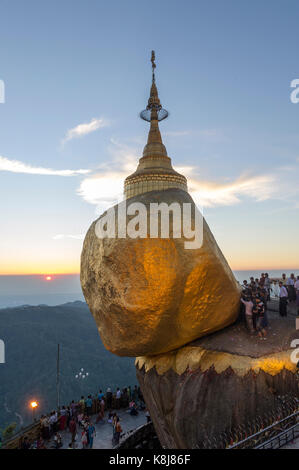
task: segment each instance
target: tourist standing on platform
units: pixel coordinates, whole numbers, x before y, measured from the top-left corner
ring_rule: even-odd
[[[286,286],[288,291],[288,298],[290,302],[295,302],[296,300],[296,293],[294,285],[296,280],[294,274],[292,273],[286,282]]]
[[[104,420],[104,416],[105,402],[103,398],[102,398],[99,404],[99,412],[96,419],[96,423],[100,422],[98,421],[102,421]]]
[[[135,385],[133,390],[132,397],[133,400],[136,401],[138,400],[138,390],[137,385]]]
[[[75,401],[73,399],[70,405],[71,415],[70,413],[71,417],[76,417],[77,413],[77,403],[73,402]]]
[[[110,409],[112,408],[112,392],[110,387],[109,386],[106,392],[106,400],[107,408]]]
[[[271,283],[271,279],[270,281],[269,274],[267,273],[265,273],[264,288],[266,289],[267,293],[267,301],[270,301]]]
[[[241,299],[242,305],[243,303],[245,307],[245,311],[246,325],[251,334],[254,333],[252,311],[254,306],[252,301],[249,296],[244,296],[244,299],[242,296]]]
[[[53,411],[50,416],[49,420],[50,428],[50,432],[52,436],[57,430],[57,423],[58,419],[57,412],[55,411]]]
[[[118,386],[116,393],[116,409],[119,409],[120,407],[121,395],[121,391]]]
[[[92,412],[93,401],[91,397],[91,395],[89,395],[85,402],[85,404],[87,416],[91,416]]]
[[[279,284],[280,291],[279,294],[279,310],[280,316],[287,316],[287,305],[288,293],[286,288],[283,284],[283,281],[280,281]]]
[[[82,449],[86,449],[88,445],[87,431],[84,428],[81,433],[81,439]]]
[[[256,317],[256,328],[258,332],[260,339],[262,339],[266,340],[266,331],[265,327],[264,318],[265,309],[264,304],[261,299],[257,296],[255,300],[255,303],[253,309],[253,313],[255,313]]]
[[[299,276],[297,276],[297,279],[294,285],[294,286],[296,293],[296,300],[297,310],[297,314],[299,317]]]
[[[285,285],[286,287],[287,277],[286,279],[286,274],[284,273],[283,272],[281,281],[284,287]]]
[[[72,444],[74,443],[76,439],[77,425],[74,417],[73,416],[69,424],[69,430],[72,436]]]
[[[122,430],[120,423],[119,417],[116,417],[115,433],[114,438],[115,445],[119,445],[120,435],[121,434]]]
[[[267,291],[265,288],[261,288],[259,292],[259,298],[260,298],[264,305],[264,309],[263,322],[263,328],[266,328],[268,325],[267,307],[267,298],[268,296]]]
[[[44,440],[45,438],[47,441],[50,437],[50,430],[51,426],[50,425],[49,418],[46,416],[42,416],[41,419],[41,433]]]
[[[88,444],[90,449],[94,448],[93,447],[93,444],[94,438],[96,435],[96,431],[94,425],[90,422],[87,429],[88,439]]]
[[[86,412],[85,411],[85,401],[84,396],[81,396],[81,399],[79,401],[79,406],[82,413]]]
[[[54,445],[55,449],[58,449],[62,447],[63,443],[62,444],[62,439],[61,435],[57,432],[56,431],[54,438]]]
[[[65,407],[66,406],[62,406],[61,411],[60,409],[60,414],[59,425],[60,431],[62,431],[66,428],[67,418],[67,411]]]
[[[116,429],[117,419],[118,417],[116,413],[113,413],[112,416],[111,420],[112,424],[113,432],[112,442],[113,446],[115,445],[116,441]]]
[[[266,274],[262,273],[259,281],[259,286],[264,287],[265,279],[265,275]]]

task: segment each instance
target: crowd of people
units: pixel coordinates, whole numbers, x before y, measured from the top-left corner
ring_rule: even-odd
[[[134,388],[128,387],[121,389],[118,387],[114,394],[109,386],[105,394],[101,389],[96,396],[88,395],[87,397],[81,396],[80,400],[76,402],[74,400],[67,406],[62,406],[59,411],[55,410],[48,415],[41,416],[40,421],[40,437],[32,444],[26,436],[23,440],[21,446],[25,450],[33,447],[39,449],[44,449],[49,447],[49,442],[51,442],[51,447],[57,449],[61,448],[63,444],[62,432],[68,430],[71,436],[68,448],[72,449],[76,448],[89,449],[93,448],[94,438],[96,435],[96,424],[101,423],[109,423],[112,427],[112,446],[118,445],[122,431],[123,432],[117,410],[121,408],[126,408],[128,413],[133,416],[137,416],[141,410],[145,410],[145,406],[143,397],[140,388],[135,385]],[[148,421],[151,419],[147,409],[145,415]]]
[[[293,273],[288,277],[283,273],[280,280],[270,278],[268,273],[262,273],[260,278],[250,277],[250,281],[244,280],[242,286],[242,290],[241,301],[244,306],[246,323],[248,329],[251,335],[257,333],[261,340],[266,340],[268,323],[267,308],[267,303],[271,297],[279,299],[279,313],[282,317],[287,316],[287,308],[288,302],[297,304],[297,313],[299,316],[299,276],[295,277]]]

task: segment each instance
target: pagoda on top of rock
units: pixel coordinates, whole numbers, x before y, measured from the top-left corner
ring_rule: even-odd
[[[173,188],[181,189],[187,192],[187,181],[185,177],[174,170],[171,163],[171,158],[168,157],[166,149],[162,141],[158,122],[168,117],[168,112],[162,108],[158,94],[155,78],[155,54],[153,50],[151,59],[152,65],[152,83],[147,108],[140,113],[140,117],[144,120],[150,122],[150,128],[147,143],[143,151],[143,155],[135,172],[126,178],[124,186],[124,194],[126,199],[151,191],[162,190]]]

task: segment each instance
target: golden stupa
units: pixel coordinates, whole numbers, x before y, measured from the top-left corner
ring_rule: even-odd
[[[135,237],[97,238],[96,227],[99,220],[106,216],[106,212],[92,224],[85,238],[81,258],[81,285],[87,303],[96,321],[101,338],[107,349],[116,354],[123,356],[151,356],[171,351],[207,334],[223,328],[234,322],[238,315],[240,294],[237,283],[231,270],[216,242],[205,220],[202,218],[202,231],[203,237],[201,246],[195,249],[185,249],[184,238],[171,237],[167,238]],[[124,188],[125,200],[127,205],[137,202],[145,206],[149,215],[152,202],[170,206],[174,201],[182,207],[187,203],[194,209],[195,205],[187,190],[187,179],[175,171],[172,166],[161,138],[158,122],[168,115],[161,106],[155,81],[155,71],[154,53],[152,53],[153,76],[150,96],[147,107],[140,116],[151,123],[148,138],[136,172],[126,178]],[[122,203],[111,208],[118,212]],[[127,215],[127,223],[132,219]]]
[[[162,108],[158,95],[158,92],[155,80],[155,68],[156,68],[154,51],[152,51],[152,82],[150,94],[147,107],[140,115],[144,120],[150,121],[150,128],[147,143],[143,151],[143,155],[135,172],[126,178],[124,188],[124,193],[126,199],[151,191],[158,191],[173,188],[177,188],[187,191],[187,182],[186,178],[178,173],[172,168],[171,159],[167,156],[167,152],[162,140],[159,128],[158,122],[168,116],[168,112]]]

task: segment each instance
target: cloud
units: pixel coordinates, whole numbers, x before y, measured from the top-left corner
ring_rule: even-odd
[[[111,158],[105,163],[100,166],[93,174],[88,177],[83,179],[77,191],[78,194],[87,202],[97,206],[96,212],[100,213],[123,199],[123,190],[124,180],[128,175],[136,170],[138,159],[138,155],[136,150],[126,145],[120,143],[114,139],[110,139],[111,144],[108,150]]]
[[[73,139],[82,137],[108,125],[108,121],[106,119],[102,118],[94,118],[88,123],[84,123],[80,124],[75,127],[68,130],[62,142],[64,145],[64,143]]]
[[[276,179],[274,175],[269,175],[247,176],[243,175],[232,181],[226,183],[211,181],[206,181],[198,180],[192,177],[188,178],[188,187],[191,194],[197,204],[204,207],[229,206],[241,203],[243,197],[248,197],[258,202],[267,200],[275,195],[275,184]]]
[[[73,235],[71,234],[58,234],[54,236],[53,235],[53,240],[73,239],[79,240],[83,240],[85,236],[84,234]]]
[[[277,179],[275,175],[242,175],[234,180],[227,182],[202,180],[197,177],[198,168],[191,166],[176,166],[176,171],[185,175],[188,179],[188,185],[189,191],[197,204],[202,207],[230,206],[241,203],[243,197],[248,197],[256,201],[263,201],[273,197],[278,187],[274,184]],[[109,163],[105,164],[93,174],[83,179],[77,192],[86,202],[97,206],[97,213],[100,213],[123,199],[123,187],[125,178],[137,169],[138,155],[136,150],[112,140],[113,147],[110,148],[111,158]]]
[[[19,173],[37,175],[43,175],[64,176],[68,176],[83,175],[87,174],[91,171],[86,169],[72,170],[68,169],[64,170],[56,170],[49,168],[39,167],[35,167],[17,160],[11,160],[7,158],[0,156],[0,171],[6,171],[14,173]]]

